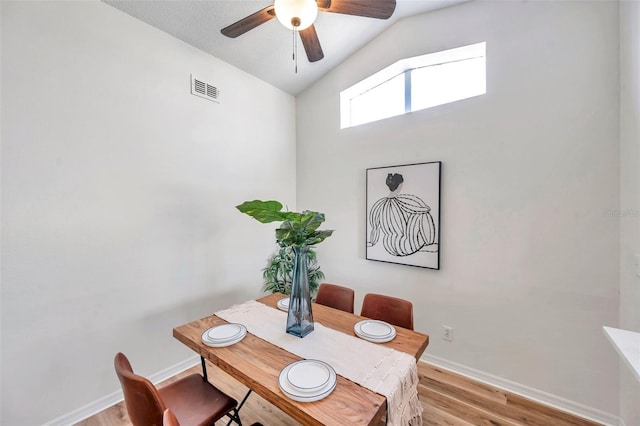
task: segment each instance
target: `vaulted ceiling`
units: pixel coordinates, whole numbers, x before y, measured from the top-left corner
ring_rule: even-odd
[[[298,94],[390,26],[403,18],[464,2],[469,0],[397,0],[396,8],[391,18],[384,20],[333,13],[320,12],[314,24],[325,56],[321,61],[309,63],[299,40],[297,74],[292,60],[293,42],[292,32],[273,19],[236,38],[228,38],[220,33],[221,29],[263,8],[273,4],[273,0],[181,0],[177,1],[155,0],[102,0],[106,3],[195,47],[204,51],[293,95]]]

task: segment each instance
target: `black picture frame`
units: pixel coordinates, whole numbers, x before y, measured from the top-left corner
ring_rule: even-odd
[[[370,260],[440,270],[441,169],[443,164],[439,161],[370,168],[366,169],[366,259]]]

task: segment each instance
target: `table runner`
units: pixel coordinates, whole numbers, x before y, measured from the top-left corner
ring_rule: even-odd
[[[253,300],[214,313],[219,317],[229,322],[240,323],[246,326],[249,332],[289,352],[306,359],[317,359],[329,363],[338,374],[375,392],[384,395],[387,400],[387,424],[392,426],[401,425],[422,425],[422,407],[418,399],[418,381],[417,366],[415,358],[406,353],[365,341],[361,339],[324,326],[318,322],[314,323],[315,331],[302,338],[285,333],[287,313]]]

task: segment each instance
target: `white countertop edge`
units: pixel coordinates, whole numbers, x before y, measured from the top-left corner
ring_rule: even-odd
[[[616,328],[603,326],[603,331],[616,350],[625,362],[631,369],[638,381],[640,381],[640,333]]]

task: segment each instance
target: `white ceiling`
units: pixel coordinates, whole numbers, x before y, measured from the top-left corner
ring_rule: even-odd
[[[221,29],[273,3],[273,0],[154,0],[150,1],[134,0],[101,0],[112,6],[175,37],[263,80],[293,95],[298,94],[394,23],[403,18],[464,2],[469,0],[398,0],[394,14],[389,20],[382,20],[324,12],[320,12],[314,24],[325,56],[321,61],[308,63],[302,44],[298,38],[298,72],[295,73],[292,57],[293,43],[292,33],[274,19],[259,26],[234,39],[221,35]]]

